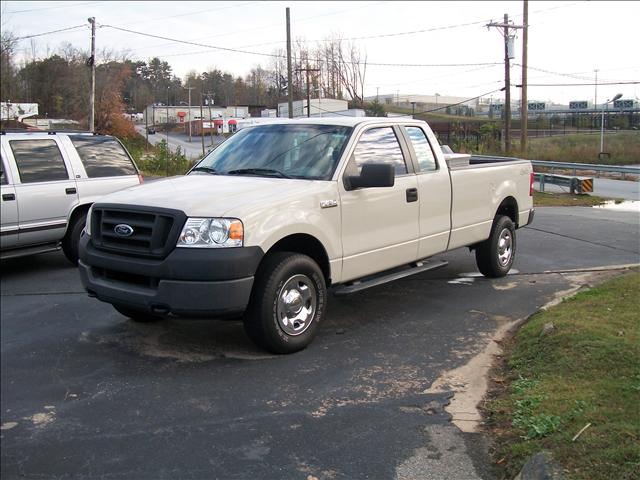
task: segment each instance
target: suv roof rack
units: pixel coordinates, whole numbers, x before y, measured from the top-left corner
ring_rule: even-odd
[[[50,135],[63,134],[84,134],[97,136],[105,134],[97,132],[91,132],[87,130],[59,130],[55,131],[51,130],[35,130],[13,129],[2,129],[0,132],[1,135],[4,135],[8,133],[14,133],[37,134],[46,134]]]

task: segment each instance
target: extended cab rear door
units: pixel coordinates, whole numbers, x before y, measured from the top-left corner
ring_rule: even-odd
[[[419,206],[417,191],[417,181],[403,137],[397,126],[382,126],[374,125],[361,132],[357,139],[348,163],[338,184],[342,214],[343,267],[342,282],[346,281],[415,261],[417,257],[418,225]],[[389,163],[395,166],[395,183],[393,187],[377,187],[346,190],[344,178],[350,175],[357,175],[365,163]]]
[[[449,171],[435,136],[426,125],[403,125],[402,130],[414,162],[417,178],[419,197],[419,235],[418,258],[424,258],[447,250],[451,227],[451,212],[452,192]]]

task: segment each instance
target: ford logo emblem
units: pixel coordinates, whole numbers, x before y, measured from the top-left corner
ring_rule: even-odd
[[[134,233],[134,229],[129,225],[125,224],[119,224],[114,227],[114,232],[119,236],[126,237],[130,236]]]

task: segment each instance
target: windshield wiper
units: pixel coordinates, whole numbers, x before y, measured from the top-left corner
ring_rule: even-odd
[[[191,172],[200,171],[216,175],[217,173],[215,169],[211,167],[205,166],[197,166],[192,169]]]
[[[289,176],[279,171],[279,170],[263,168],[245,168],[241,169],[237,169],[226,172],[226,174],[231,175],[240,175],[244,174],[251,175],[259,175],[272,176],[282,178],[293,178]]]

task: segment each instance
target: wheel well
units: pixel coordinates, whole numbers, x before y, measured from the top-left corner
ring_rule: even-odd
[[[77,206],[70,215],[65,234],[65,236],[70,233],[75,222],[80,216],[88,212],[92,204],[83,204]]]
[[[516,200],[512,197],[506,197],[501,203],[496,212],[496,216],[501,215],[505,215],[509,217],[517,228],[518,221],[518,208]]]
[[[265,257],[274,252],[291,252],[300,253],[308,256],[315,261],[323,272],[328,287],[330,284],[330,270],[329,259],[325,249],[321,242],[311,235],[305,234],[296,234],[285,237],[277,242],[266,252]]]

